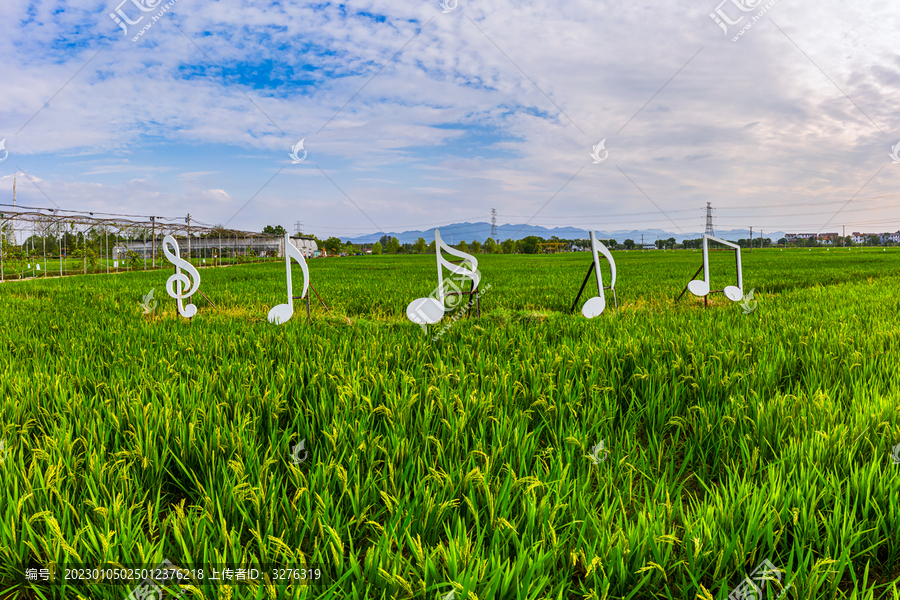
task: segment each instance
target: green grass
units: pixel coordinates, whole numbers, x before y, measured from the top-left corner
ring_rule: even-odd
[[[15,580],[23,564],[71,561],[157,564],[163,557],[184,568],[218,563],[318,565],[328,582],[309,588],[198,587],[187,594],[195,598],[439,598],[455,588],[456,598],[501,599],[724,598],[765,558],[783,571],[784,598],[900,598],[900,469],[889,456],[900,435],[899,251],[756,251],[744,254],[745,289],[755,288],[759,308],[748,316],[719,294],[707,308],[688,294],[678,304],[672,301],[701,262],[700,252],[617,252],[619,306],[592,320],[567,312],[590,263],[587,253],[549,256],[479,256],[479,269],[491,288],[482,298],[482,318],[458,320],[437,343],[404,317],[406,305],[436,285],[434,256],[358,257],[309,261],[312,282],[332,311],[314,305],[311,323],[300,300],[293,320],[279,328],[266,323],[267,310],[284,299],[284,263],[201,270],[202,288],[217,308],[194,296],[200,312],[191,324],[178,318],[163,289],[171,270],[14,282],[0,285],[0,433],[11,453],[0,466],[0,598],[125,598],[130,587],[40,588]],[[731,283],[732,254],[713,253],[713,287]],[[137,303],[154,286],[160,305],[148,322]],[[305,438],[309,459],[293,465],[289,447]],[[597,466],[588,455],[601,438],[611,454]]]
[[[132,272],[171,268],[171,264],[161,255],[155,262],[148,256],[146,263],[142,258],[135,263],[127,259],[114,260],[103,256],[97,257],[92,265],[87,259],[55,256],[45,256],[38,252],[35,256],[28,258],[15,258],[5,257],[2,266],[2,281],[50,278],[62,276]],[[224,266],[229,265],[265,262],[279,262],[280,259],[269,257],[240,256],[219,258],[219,263]],[[192,258],[192,264],[197,267],[213,266],[216,259],[211,257]]]

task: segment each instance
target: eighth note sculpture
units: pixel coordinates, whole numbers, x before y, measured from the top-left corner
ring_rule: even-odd
[[[445,303],[449,304],[452,309],[458,302],[455,298],[467,295],[475,295],[480,281],[480,274],[477,270],[477,259],[471,255],[451,247],[443,242],[439,230],[435,229],[435,245],[437,261],[438,285],[429,297],[416,299],[408,305],[406,312],[408,318],[415,323],[427,329],[427,325],[439,322],[443,317],[447,309]],[[464,291],[455,285],[453,280],[454,276],[462,280],[468,279],[473,283],[470,291]],[[442,257],[442,250],[448,254],[458,257],[461,261],[451,261]],[[446,282],[443,273],[444,268],[448,269],[452,275]],[[476,294],[478,316],[480,317],[480,303]],[[445,286],[454,290],[450,291],[445,290]],[[452,302],[448,297],[454,298]]]
[[[197,314],[197,307],[193,304],[184,305],[183,301],[199,290],[200,282],[200,274],[189,262],[181,258],[179,246],[176,240],[170,235],[165,235],[163,242],[163,248],[165,256],[175,267],[176,273],[167,279],[166,288],[168,295],[176,300],[179,314],[186,318],[191,318]],[[182,268],[190,275],[181,274]],[[188,287],[182,290],[183,285]],[[170,245],[174,252],[169,249]]]
[[[708,307],[708,296],[712,293],[723,292],[728,299],[734,302],[740,301],[743,297],[743,284],[741,254],[741,249],[739,245],[705,234],[703,238],[703,264],[696,272],[676,300],[680,300],[685,291],[689,291],[696,296],[704,298],[704,303]],[[708,245],[709,241],[717,242],[734,249],[736,261],[737,286],[726,286],[722,289],[716,290],[711,290],[709,267]],[[704,275],[702,280],[693,279],[699,274],[702,269]]]
[[[611,253],[605,245],[596,238],[595,231],[590,231],[592,261],[580,290],[570,311],[574,311],[589,279],[592,271],[596,271],[596,276],[598,291],[598,295],[587,300],[582,308],[582,314],[587,318],[593,318],[602,314],[606,306],[605,290],[612,290],[614,297],[615,307],[618,308],[615,286],[616,280],[616,265]],[[603,254],[609,264],[611,273],[611,284],[604,288],[600,267],[599,254]]]
[[[267,316],[268,322],[273,324],[280,325],[288,321],[294,314],[293,300],[306,298],[307,310],[307,316],[309,317],[310,311],[308,294],[309,280],[309,271],[303,254],[291,243],[289,234],[285,232],[284,239],[284,250],[286,266],[287,303],[277,305],[270,310]],[[303,289],[300,296],[294,296],[293,293],[291,267],[291,257],[300,265],[304,278]]]

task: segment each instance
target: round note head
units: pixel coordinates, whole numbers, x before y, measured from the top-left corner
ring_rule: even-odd
[[[420,298],[415,300],[408,305],[406,313],[408,318],[413,322],[420,325],[434,324],[440,321],[444,315],[444,307],[436,298]]]
[[[589,299],[584,305],[582,309],[582,314],[587,318],[593,318],[600,315],[606,307],[605,298],[597,296]]]
[[[724,288],[724,293],[726,297],[734,302],[737,302],[743,299],[743,294],[741,289],[735,286],[728,286]]]
[[[689,282],[687,287],[690,292],[696,296],[706,296],[709,292],[709,285],[705,281],[699,280],[693,280]]]
[[[281,304],[272,308],[267,315],[268,322],[276,325],[280,325],[288,321],[292,316],[294,311],[292,305],[288,304]]]

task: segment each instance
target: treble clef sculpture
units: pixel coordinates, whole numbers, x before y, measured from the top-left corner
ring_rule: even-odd
[[[193,304],[184,305],[183,301],[199,290],[200,282],[200,273],[187,261],[180,258],[180,250],[177,242],[172,236],[166,235],[163,241],[163,249],[166,257],[175,267],[176,273],[169,278],[166,283],[166,289],[169,296],[176,299],[179,313],[186,318],[191,318],[197,314],[197,307]],[[190,276],[181,273],[182,267]],[[175,252],[169,251],[169,245],[173,248]],[[183,285],[188,286],[183,290]]]

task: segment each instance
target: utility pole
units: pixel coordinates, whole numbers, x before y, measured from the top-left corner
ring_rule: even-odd
[[[16,179],[14,176],[13,196],[13,200],[14,212],[13,216],[11,220],[12,224],[13,240],[13,244],[17,243],[16,242],[15,235],[15,222],[16,200]],[[6,238],[5,234],[3,238]]]
[[[188,238],[188,262],[191,263],[191,244],[190,221],[190,214],[188,213],[186,218]]]
[[[491,208],[491,236],[495,241],[495,242],[499,243],[498,235],[497,230],[497,212],[495,208]]]
[[[707,202],[706,213],[705,234],[712,236],[714,235],[712,210],[711,202]]]
[[[642,253],[644,250],[644,236],[642,233],[641,238],[641,245]]]
[[[844,247],[845,241],[845,226],[842,226],[842,248]]]
[[[13,197],[14,215],[12,221],[13,225],[12,230],[13,228],[13,244],[16,245],[17,243],[15,224],[16,199],[16,178],[14,177]]]
[[[750,226],[750,248],[752,251],[752,226]]]
[[[295,232],[298,236],[301,232],[301,223],[300,221],[296,221],[295,224]]]
[[[155,268],[155,258],[156,254],[155,245],[156,240],[155,231],[155,216],[151,216],[152,230],[152,268],[156,269]]]

